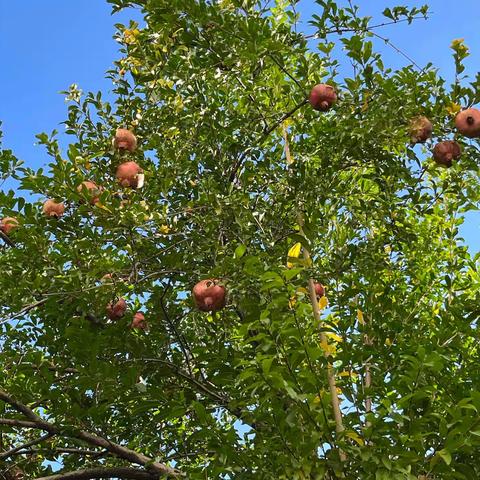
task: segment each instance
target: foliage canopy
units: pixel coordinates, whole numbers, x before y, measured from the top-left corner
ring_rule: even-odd
[[[0,192],[1,215],[16,217],[21,223],[4,240],[0,253],[0,344],[1,468],[6,479],[20,468],[28,478],[156,478],[165,474],[196,479],[475,479],[480,477],[480,367],[478,347],[480,284],[478,258],[470,255],[457,233],[467,211],[479,209],[478,142],[457,135],[452,122],[460,108],[480,101],[480,77],[468,84],[462,63],[469,51],[460,40],[452,44],[457,77],[449,86],[431,64],[421,69],[412,64],[395,71],[385,67],[375,45],[388,23],[411,22],[429,14],[427,8],[387,8],[378,24],[351,5],[343,7],[331,0],[316,0],[318,14],[309,19],[313,37],[302,32],[295,2],[242,0],[110,0],[114,11],[133,6],[142,9],[146,24],[117,25],[122,56],[108,74],[114,87],[115,101],[70,87],[66,130],[69,145],[64,153],[55,132],[37,136],[52,158],[47,168],[35,171],[19,162],[10,150],[0,151],[0,174],[20,188]],[[204,278],[217,278],[228,288],[228,306],[219,312],[205,313],[195,308],[189,291]],[[436,166],[429,152],[436,141],[455,138],[461,144],[463,157],[448,169]],[[340,99],[328,113],[316,112],[305,100],[316,83],[328,83],[336,87]],[[114,175],[118,164],[134,160],[144,169],[145,185],[140,189],[121,188]],[[434,138],[425,145],[409,145],[409,121],[422,114],[434,124]],[[120,152],[111,146],[116,128],[130,128],[140,144],[135,152]],[[66,214],[57,219],[41,214],[45,197],[65,202]],[[107,321],[106,305],[121,298],[128,302],[128,313],[118,321]],[[89,179],[104,188],[94,206],[76,187]],[[311,279],[324,283],[328,298],[312,305]],[[136,311],[144,312],[150,331],[128,329]],[[63,471],[77,474],[54,476],[45,461],[61,458]],[[340,419],[334,415],[335,399],[340,401]]]

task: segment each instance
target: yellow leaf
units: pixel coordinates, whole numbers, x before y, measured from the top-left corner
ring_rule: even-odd
[[[313,400],[314,405],[315,404],[317,404],[321,403],[322,399],[322,397],[324,397],[326,392],[325,391],[324,389],[321,389],[319,395],[316,395]]]
[[[371,93],[367,91],[364,97],[364,102],[362,106],[362,112],[364,112],[368,109],[369,105],[370,97],[371,97]]]
[[[350,371],[343,371],[338,374],[341,377],[350,377],[354,379],[356,379],[358,376],[358,374],[354,372]]]
[[[462,38],[456,38],[458,39],[454,39],[451,43],[450,48],[457,48],[464,44],[464,39]]]
[[[306,295],[310,294],[309,293],[308,290],[304,287],[301,287],[297,288],[296,292],[298,293],[302,293]]]
[[[326,296],[322,296],[324,297],[321,297],[318,303],[319,309],[322,310],[328,306],[328,298]]]
[[[357,309],[357,319],[360,324],[362,325],[366,324],[365,323],[363,315],[363,312],[359,309]]]
[[[303,260],[303,264],[307,267],[311,267],[313,264],[312,259],[309,257]]]
[[[159,231],[161,234],[165,234],[165,235],[169,233],[171,229],[166,225],[161,225],[159,229]]]
[[[300,254],[301,250],[301,243],[297,243],[292,247],[290,248],[287,255],[287,268],[291,268],[293,267],[293,263],[289,262],[288,259],[292,258],[293,259],[298,258]]]
[[[320,346],[323,351],[325,355],[331,356],[335,356],[336,354],[336,346],[333,344],[329,344],[327,340],[324,340],[320,342]]]
[[[289,308],[293,309],[297,301],[296,297],[294,296],[292,296],[289,300]]]
[[[294,258],[298,258],[300,254],[301,250],[301,243],[297,242],[294,246],[289,249],[288,253],[288,257]]]
[[[458,104],[454,102],[452,102],[448,104],[446,108],[447,112],[451,115],[455,115],[461,110],[461,106]]]
[[[363,446],[364,446],[364,440],[359,436],[357,432],[353,431],[347,431],[346,430],[345,435],[355,441],[358,445]]]
[[[385,343],[387,346],[391,346],[392,345],[392,341],[388,338],[386,338]]]
[[[343,341],[343,338],[337,334],[332,332],[325,332],[325,335],[329,338],[333,340],[338,343]]]
[[[102,209],[110,213],[112,213],[112,211],[107,207],[100,202],[96,202],[95,205],[95,207]]]

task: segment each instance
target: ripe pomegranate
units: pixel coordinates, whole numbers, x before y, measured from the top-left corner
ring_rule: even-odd
[[[463,135],[470,138],[480,137],[480,110],[473,108],[469,108],[458,113],[455,119],[455,124],[458,131]]]
[[[130,328],[132,329],[136,329],[145,331],[148,330],[148,325],[144,315],[142,312],[136,312],[133,317],[132,324],[131,322]]]
[[[457,142],[453,141],[444,141],[435,145],[433,152],[433,157],[437,164],[447,167],[450,167],[452,164],[452,160],[458,159],[461,154],[461,150],[460,146]]]
[[[118,128],[116,132],[114,139],[114,145],[116,149],[122,150],[126,150],[130,152],[135,152],[137,145],[137,140],[134,134],[130,131],[126,129]]]
[[[312,106],[315,110],[326,111],[330,109],[337,99],[337,95],[335,91],[334,87],[327,84],[317,84],[312,89],[309,97],[309,101]]]
[[[420,143],[424,143],[431,137],[433,129],[433,125],[427,117],[423,116],[419,116],[412,119],[410,123],[410,128],[409,132],[412,144]]]
[[[121,298],[115,303],[112,302],[107,305],[106,309],[108,318],[111,320],[118,320],[123,317],[127,309],[127,305],[126,301],[122,298]]]
[[[99,200],[99,196],[102,192],[102,187],[97,186],[94,182],[90,181],[84,181],[77,187],[77,191],[81,194],[88,196],[90,199],[90,204],[95,205]]]
[[[120,184],[124,187],[141,188],[143,181],[143,170],[136,162],[130,161],[119,165],[116,172],[116,176]]]
[[[193,288],[192,292],[195,303],[198,308],[203,311],[217,311],[223,308],[226,302],[226,291],[225,287],[219,284],[217,279],[207,279],[199,282]]]
[[[0,229],[4,234],[9,235],[12,230],[16,228],[19,224],[18,220],[16,218],[12,217],[6,217],[0,220]]]
[[[314,284],[316,296],[317,296],[317,299],[319,299],[325,295],[325,290],[324,286],[320,283],[319,282],[315,282]]]
[[[61,217],[64,213],[65,209],[64,203],[57,203],[53,200],[49,199],[44,202],[43,207],[43,212],[45,215],[57,218]]]

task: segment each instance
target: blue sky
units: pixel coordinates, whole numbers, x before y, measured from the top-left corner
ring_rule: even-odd
[[[36,133],[63,128],[59,124],[66,117],[66,105],[60,92],[76,82],[83,91],[102,90],[107,97],[112,85],[104,77],[104,73],[117,57],[118,44],[112,39],[115,23],[125,23],[133,16],[139,18],[138,12],[123,12],[112,17],[109,5],[103,0],[0,0],[0,42],[1,62],[0,91],[0,118],[3,122],[4,146],[11,149],[30,166],[38,167],[47,163],[48,159],[42,147],[34,147]],[[421,65],[431,62],[438,67],[442,75],[449,79],[454,75],[449,46],[454,38],[464,38],[471,51],[471,56],[467,62],[467,71],[473,75],[480,64],[480,37],[478,33],[480,13],[480,2],[476,0],[463,0],[454,4],[446,0],[430,0],[432,15],[428,21],[419,21],[409,26],[403,24],[378,30]],[[421,5],[425,2],[403,0],[354,0],[361,8],[363,14],[376,15],[385,8],[398,4]],[[480,214],[470,214],[462,232],[472,252],[480,250]],[[385,64],[396,67],[405,65],[405,59],[385,44],[378,44],[385,55]],[[318,8],[313,0],[302,0],[297,7],[306,20]]]

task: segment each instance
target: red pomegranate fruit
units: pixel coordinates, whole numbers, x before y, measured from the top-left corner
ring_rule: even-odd
[[[226,302],[226,290],[224,286],[220,285],[216,279],[207,279],[199,282],[193,288],[192,292],[195,303],[198,308],[203,311],[217,311],[223,308]]]
[[[315,110],[326,111],[330,109],[332,105],[336,102],[337,98],[336,92],[333,86],[326,84],[317,84],[312,89],[309,97],[309,101],[311,105]]]
[[[433,130],[433,125],[427,117],[423,116],[419,116],[412,119],[410,123],[410,128],[409,132],[412,144],[424,143],[431,137]]]
[[[43,213],[47,216],[58,218],[59,218],[64,214],[65,208],[64,203],[58,203],[53,200],[49,199],[44,202],[43,207]]]
[[[315,282],[314,284],[316,296],[317,296],[317,299],[319,299],[325,295],[325,290],[324,286],[320,283],[319,282]]]
[[[433,150],[433,157],[436,163],[443,166],[448,167],[452,166],[452,161],[458,159],[461,155],[461,150],[460,146],[457,142],[453,141],[443,141],[437,144],[436,144]]]
[[[116,172],[116,176],[120,184],[124,187],[141,188],[143,181],[143,170],[136,162],[130,161],[119,165]]]
[[[13,217],[5,217],[0,220],[0,229],[4,234],[9,235],[11,231],[17,227],[18,227],[19,223],[17,219]]]
[[[133,317],[132,324],[131,322],[130,328],[132,329],[136,329],[145,331],[148,330],[148,325],[144,315],[142,312],[136,312]]]
[[[458,131],[463,135],[469,138],[473,138],[480,137],[480,110],[474,108],[470,108],[462,111],[458,113],[455,119],[455,124]]]
[[[127,305],[126,301],[122,298],[120,298],[117,302],[113,303],[113,302],[109,303],[106,308],[108,318],[111,320],[118,320],[124,316],[127,309]]]
[[[125,150],[131,152],[135,152],[137,145],[137,140],[134,134],[129,130],[120,128],[116,130],[114,141],[114,147],[120,150]]]

